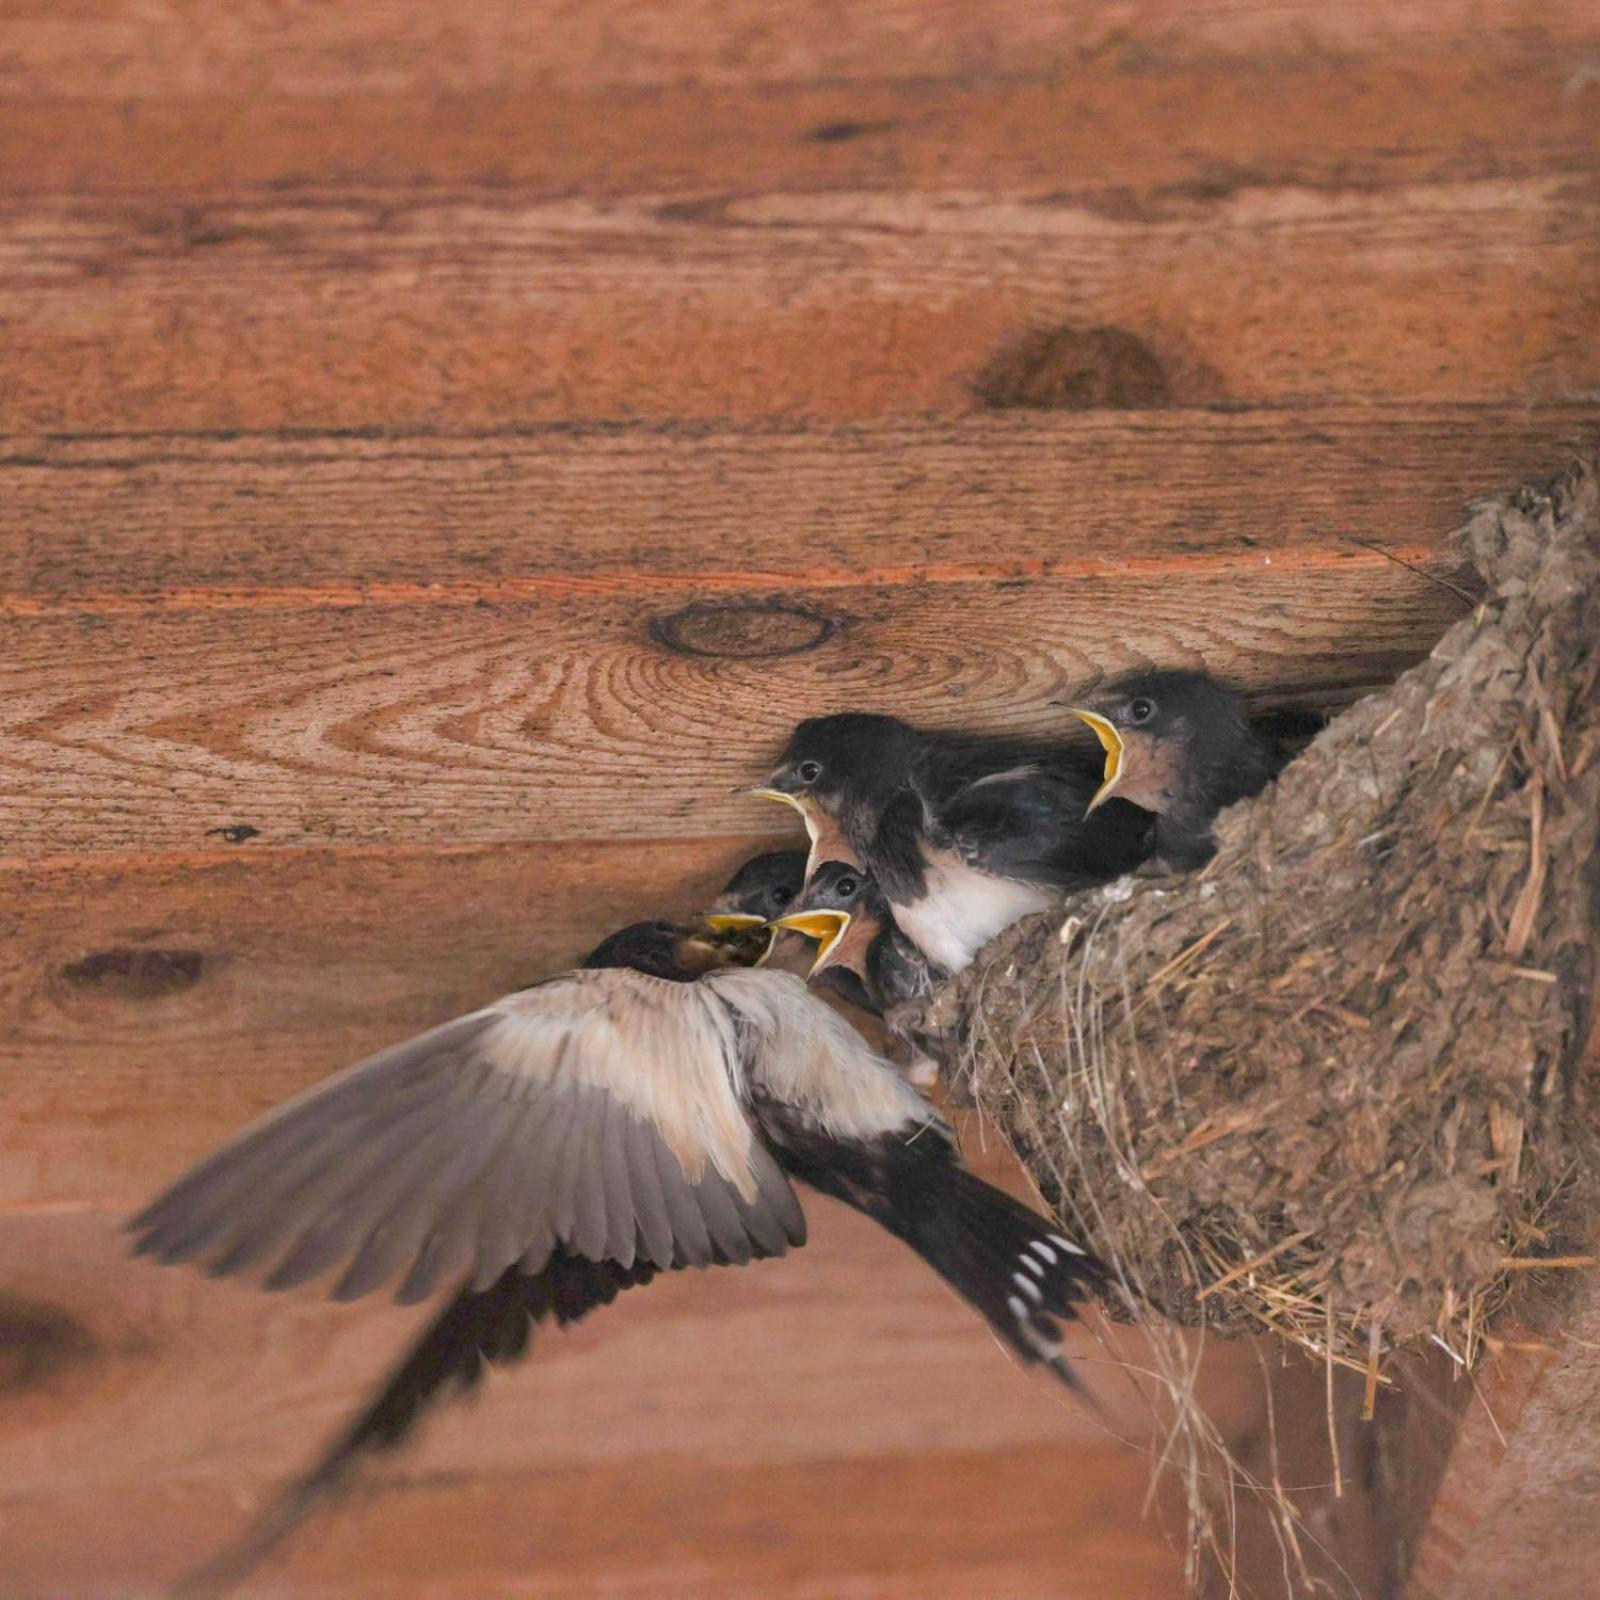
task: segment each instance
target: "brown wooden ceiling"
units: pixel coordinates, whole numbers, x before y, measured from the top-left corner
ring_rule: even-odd
[[[273,1300],[119,1260],[119,1211],[256,1110],[360,1053],[565,961],[621,920],[690,907],[774,822],[729,794],[802,714],[852,704],[943,722],[1050,728],[1053,692],[1136,659],[1199,661],[1277,696],[1333,700],[1414,660],[1460,610],[1439,544],[1468,497],[1559,466],[1600,421],[1600,31],[1590,0],[1157,0],[1130,6],[729,0],[316,4],[83,0],[0,12],[0,1157],[0,1316],[27,1357],[0,1357],[0,1590],[9,1598],[148,1594],[305,1455],[399,1339],[405,1315]],[[1182,1592],[1181,1560],[1139,1512],[1148,1466],[1011,1374],[984,1334],[887,1244],[824,1211],[816,1251],[743,1280],[685,1280],[546,1350],[477,1409],[449,1418],[283,1568],[282,1595],[1083,1596],[1169,1600]],[[1250,1423],[1252,1360],[1242,1351],[1209,1369],[1219,1414]]]

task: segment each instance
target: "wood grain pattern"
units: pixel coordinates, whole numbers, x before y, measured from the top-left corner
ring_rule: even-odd
[[[1559,1328],[1547,1305],[1539,1328],[1500,1327],[1508,1346],[1479,1374],[1472,1403],[1463,1407],[1462,1423],[1444,1458],[1443,1480],[1419,1542],[1411,1590],[1422,1600],[1497,1600],[1522,1588],[1534,1571],[1542,1600],[1589,1600],[1600,1568],[1600,1537],[1584,1511],[1600,1486],[1600,1374],[1594,1353],[1600,1346],[1600,1302],[1590,1273],[1585,1283],[1545,1286],[1551,1302],[1560,1305]]]
[[[558,426],[473,434],[18,437],[0,441],[0,611],[449,602],[502,599],[603,578],[707,592],[788,582],[832,583],[959,574],[1005,578],[1093,571],[1183,557],[1358,552],[1357,540],[1405,548],[1441,540],[1484,486],[1538,475],[1600,435],[1600,404],[1533,412],[1465,407],[1309,408],[1288,412],[1025,413],[872,427]]]
[[[1600,1279],[1592,1269],[1520,1272],[1518,1288],[1497,1321],[1490,1357],[1474,1376],[1470,1398],[1457,1402],[1459,1426],[1438,1439],[1428,1462],[1432,1506],[1408,1528],[1413,1563],[1409,1593],[1419,1600],[1488,1600],[1519,1591],[1536,1572],[1538,1593],[1549,1600],[1588,1600],[1600,1569],[1600,1535],[1584,1512],[1600,1485]],[[1591,1195],[1581,1174],[1574,1195],[1550,1218],[1556,1230],[1546,1246],[1593,1260],[1596,1238]],[[1591,1011],[1587,1036],[1577,1045],[1574,1116],[1591,1130],[1595,1127],[1595,1088],[1600,1082],[1600,1022]],[[1595,951],[1589,993],[1600,992],[1600,957]]]
[[[479,1594],[839,1593],[859,1581],[899,1595],[943,1568],[952,1597],[965,1581],[1043,1597],[1051,1560],[1071,1561],[1088,1593],[1179,1597],[1178,1558],[1154,1524],[1107,1541],[1101,1529],[1137,1518],[1150,1461],[1107,1438],[1106,1427],[1148,1436],[1148,1418],[1111,1361],[1138,1357],[1138,1340],[1124,1329],[1072,1335],[1107,1413],[1100,1421],[1032,1384],[921,1264],[861,1219],[819,1201],[812,1244],[774,1269],[684,1274],[624,1300],[572,1333],[542,1339],[524,1366],[491,1380],[482,1401],[442,1413],[407,1454],[381,1463],[345,1514],[311,1529],[286,1569],[309,1591],[331,1583],[343,1593],[427,1592],[468,1570]],[[418,1314],[380,1306],[330,1307],[311,1292],[274,1296],[124,1259],[112,1216],[14,1218],[0,1227],[1,1319],[33,1337],[37,1360],[0,1393],[0,1510],[7,1600],[112,1593],[144,1597],[237,1526],[251,1503],[303,1462],[415,1328]],[[1225,1426],[1252,1419],[1262,1403],[1251,1361],[1214,1361],[1208,1386]],[[988,1527],[976,1534],[959,1509],[973,1493],[993,1498]]]
[[[1529,57],[1594,38],[1594,12],[1581,0],[1278,0],[1222,0],[1198,8],[1185,0],[1150,0],[1114,13],[1089,0],[1042,9],[1005,0],[933,0],[910,7],[897,0],[865,0],[848,7],[810,0],[775,9],[754,0],[677,0],[669,7],[641,7],[626,0],[486,0],[468,13],[442,10],[431,0],[377,0],[360,8],[306,7],[287,14],[274,0],[199,0],[180,9],[130,8],[118,0],[81,0],[66,11],[47,0],[14,0],[0,26],[0,58],[13,93],[127,98],[181,91],[252,92],[272,82],[309,97],[360,86],[390,91],[468,88],[500,83],[595,87],[786,83],[806,79],[929,78],[982,71],[1000,75],[1046,74],[1098,59],[1122,68],[1193,59],[1268,65],[1323,53],[1366,59],[1418,46],[1493,61],[1502,55]]]
[[[248,824],[258,846],[759,833],[772,827],[765,805],[729,792],[759,777],[796,719],[843,706],[893,710],[925,724],[1061,730],[1064,716],[1047,703],[1090,674],[1142,659],[1203,663],[1232,680],[1299,694],[1384,680],[1425,652],[1464,607],[1458,594],[1376,554],[1361,550],[1326,563],[1262,557],[1106,574],[781,590],[779,609],[747,591],[692,615],[687,633],[668,625],[695,593],[576,581],[533,598],[450,606],[206,610],[138,616],[86,613],[12,620],[0,673],[1,848],[6,855],[199,849],[221,828]]]
[[[1485,33],[1485,48],[1469,53],[1407,38],[1375,56],[1302,48],[1252,60],[1247,75],[1230,59],[1170,53],[1154,64],[1118,42],[1068,61],[980,71],[931,62],[942,75],[896,74],[899,57],[884,57],[870,78],[837,73],[772,82],[675,79],[646,84],[528,83],[513,52],[503,52],[496,72],[439,83],[441,51],[399,68],[346,52],[295,68],[263,69],[270,46],[258,34],[250,61],[208,63],[202,80],[128,98],[119,72],[155,70],[135,55],[98,66],[86,51],[38,66],[60,90],[30,94],[13,73],[0,106],[0,165],[9,195],[61,193],[211,199],[295,188],[336,193],[351,186],[552,194],[657,195],[683,202],[729,193],[942,190],[1068,193],[1105,212],[1193,219],[1236,190],[1286,185],[1330,189],[1581,172],[1593,165],[1598,95],[1572,89],[1582,39],[1524,49]],[[247,93],[230,92],[218,81],[241,69],[256,77]],[[326,130],[335,98],[339,143],[330,149]]]
[[[11,357],[0,427],[33,428],[363,426],[376,390],[387,421],[477,426],[577,416],[848,417],[967,407],[972,375],[1029,327],[1111,323],[1144,343],[1179,401],[1437,398],[1547,402],[1592,396],[1600,382],[1589,345],[1568,331],[1592,312],[1600,103],[1580,69],[1597,32],[1587,7],[1568,4],[1143,7],[1125,17],[1090,8],[790,7],[782,19],[735,4],[684,4],[643,19],[635,8],[488,5],[466,22],[421,3],[314,21],[267,4],[131,14],[117,5],[15,10],[0,29],[9,205],[0,210],[0,309]]]
[[[727,195],[687,218],[648,198],[544,200],[470,194],[361,193],[312,201],[290,194],[202,206],[110,203],[40,197],[0,208],[0,316],[8,325],[9,380],[0,408],[3,429],[346,427],[367,423],[376,391],[391,422],[486,427],[512,421],[629,416],[858,418],[969,406],[968,386],[983,363],[1031,327],[1115,325],[1146,346],[1179,402],[1310,402],[1341,398],[1530,402],[1582,398],[1600,388],[1600,354],[1570,331],[1599,307],[1593,272],[1600,206],[1592,187],[1552,177],[1322,193],[1279,188],[1238,192],[1197,216],[1167,221],[1103,214],[1064,197],[858,193]]]

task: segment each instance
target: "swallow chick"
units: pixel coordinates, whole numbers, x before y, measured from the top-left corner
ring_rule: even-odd
[[[798,849],[761,854],[744,863],[731,877],[704,917],[712,929],[758,929],[771,941],[758,964],[804,976],[811,962],[806,941],[801,936],[772,930],[773,920],[790,908],[805,883],[808,851]]]
[[[1072,1382],[1060,1349],[1060,1322],[1102,1278],[1101,1267],[1043,1217],[967,1171],[937,1111],[794,975],[753,967],[770,936],[763,930],[654,922],[635,924],[607,938],[582,965],[376,1054],[284,1104],[200,1163],[129,1222],[137,1251],[164,1263],[200,1261],[213,1276],[264,1268],[263,1286],[278,1290],[332,1273],[331,1297],[348,1301],[395,1283],[397,1301],[416,1302],[444,1289],[449,1297],[412,1349],[320,1459],[233,1546],[188,1581],[184,1594],[213,1594],[237,1581],[370,1453],[397,1446],[433,1400],[477,1384],[484,1367],[520,1358],[536,1324],[569,1324],[662,1273],[784,1255],[807,1237],[795,1180],[856,1208],[911,1248],[971,1306],[1018,1358]]]
[[[1283,765],[1280,749],[1251,723],[1243,696],[1202,672],[1162,668],[1125,675],[1082,704],[1067,707],[1094,731],[1106,753],[1102,781],[1089,803],[1091,813],[1115,797],[1155,814],[1151,859],[1174,873],[1198,869],[1216,853],[1210,826],[1222,808],[1259,793]]]
[[[807,881],[791,913],[773,920],[774,927],[795,930],[816,941],[817,949],[809,974],[812,981],[824,981],[836,975],[844,980],[852,1002],[880,1016],[899,1005],[928,998],[934,983],[948,975],[925,957],[900,930],[882,892],[866,871],[853,863],[832,861],[820,864]]]
[[[824,862],[811,874],[792,913],[774,920],[774,928],[797,931],[817,943],[807,976],[811,986],[831,988],[855,1006],[883,1019],[889,1035],[904,1060],[907,1079],[921,1087],[937,1081],[939,1063],[923,1038],[907,1029],[900,1019],[921,1007],[945,973],[930,962],[899,929],[885,898],[867,873],[854,862]]]
[[[824,860],[817,842],[834,831],[881,889],[899,929],[928,960],[952,975],[964,969],[981,946],[1020,917],[1053,905],[1064,891],[1116,877],[1138,865],[1148,855],[1149,817],[1130,804],[1088,808],[1100,782],[1100,763],[1091,745],[1038,743],[1001,737],[923,732],[892,717],[847,712],[800,723],[774,769],[753,792],[784,801],[804,815],[813,841],[812,866]]]
[[[706,919],[713,928],[738,926],[734,919],[743,919],[747,926],[762,926],[782,915],[789,909],[803,888],[807,867],[807,851],[797,849],[764,853],[748,860],[733,874],[709,908]]]

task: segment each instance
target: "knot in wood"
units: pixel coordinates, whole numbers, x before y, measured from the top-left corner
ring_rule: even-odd
[[[650,636],[663,647],[678,653],[697,656],[747,659],[789,656],[816,649],[836,632],[836,621],[802,604],[774,599],[755,601],[697,601],[671,614],[651,620]]]

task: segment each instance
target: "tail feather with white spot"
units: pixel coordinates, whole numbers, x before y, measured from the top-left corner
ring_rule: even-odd
[[[840,1138],[791,1106],[757,1098],[762,1130],[784,1171],[867,1215],[916,1252],[939,1276],[982,1316],[1002,1342],[1026,1364],[1046,1364],[1069,1386],[1074,1381],[1061,1355],[1061,1323],[1076,1316],[1078,1305],[1107,1280],[1104,1267],[1047,1219],[963,1167],[949,1130],[918,1097],[926,1120],[908,1122],[904,1129],[867,1139]]]
[[[1061,1352],[1062,1322],[1074,1319],[1082,1302],[1106,1281],[1103,1265],[1046,1219],[965,1169],[951,1166],[952,1202],[922,1214],[919,1227],[906,1239],[956,1292],[983,1316],[997,1336],[1027,1364],[1044,1364],[1070,1386],[1074,1380]]]

